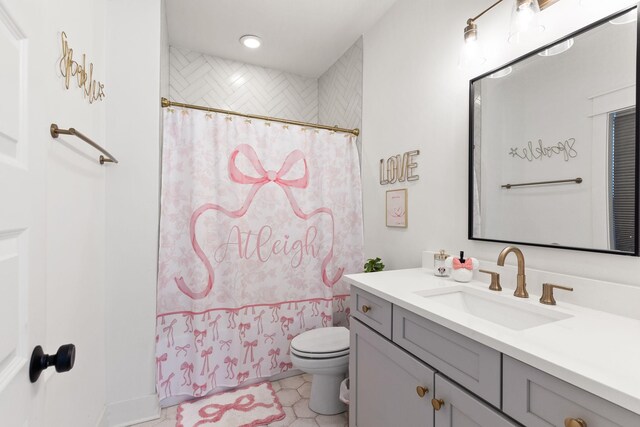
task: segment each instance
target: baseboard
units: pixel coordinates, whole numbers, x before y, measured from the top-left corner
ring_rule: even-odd
[[[106,423],[103,421],[102,425],[110,427],[123,427],[160,418],[161,410],[156,394],[130,400],[117,402],[108,405],[106,411]]]

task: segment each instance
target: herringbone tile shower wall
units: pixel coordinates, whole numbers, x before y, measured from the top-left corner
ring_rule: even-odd
[[[280,71],[228,60],[174,47],[170,47],[170,98],[175,101],[207,106],[246,113],[279,117],[308,122],[318,122],[318,80]]]
[[[362,106],[363,62],[363,41],[361,37],[345,54],[319,78],[319,120],[321,124],[334,125],[346,128],[361,128]]]

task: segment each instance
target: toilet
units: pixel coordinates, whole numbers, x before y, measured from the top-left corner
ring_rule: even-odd
[[[332,415],[344,412],[347,408],[345,404],[339,400],[339,392],[340,384],[345,377],[348,370],[349,356],[349,330],[344,327],[325,327],[304,332],[292,339],[290,349],[293,367],[313,375],[309,407],[312,411],[324,415]]]

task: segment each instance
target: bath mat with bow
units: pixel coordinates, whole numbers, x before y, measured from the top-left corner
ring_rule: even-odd
[[[268,424],[283,419],[285,414],[272,386],[269,382],[264,382],[180,404],[177,410],[177,427],[216,426],[256,427]]]

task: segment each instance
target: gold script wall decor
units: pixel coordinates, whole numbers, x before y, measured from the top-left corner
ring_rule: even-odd
[[[415,161],[414,157],[420,154],[420,150],[411,150],[413,151],[408,151],[401,155],[400,154],[387,158],[385,166],[385,159],[380,159],[380,185],[392,184],[396,182],[414,181],[419,179],[419,175],[414,174],[414,169],[416,169],[418,165]]]
[[[80,63],[73,59],[74,50],[69,47],[66,34],[63,30],[61,34],[62,48],[61,58],[59,64],[60,71],[65,80],[65,86],[68,90],[73,76],[78,87],[83,89],[83,93],[90,103],[103,100],[105,96],[104,89],[104,84],[99,81],[93,79],[93,63],[90,63],[87,69],[85,54],[82,54],[82,61]]]

